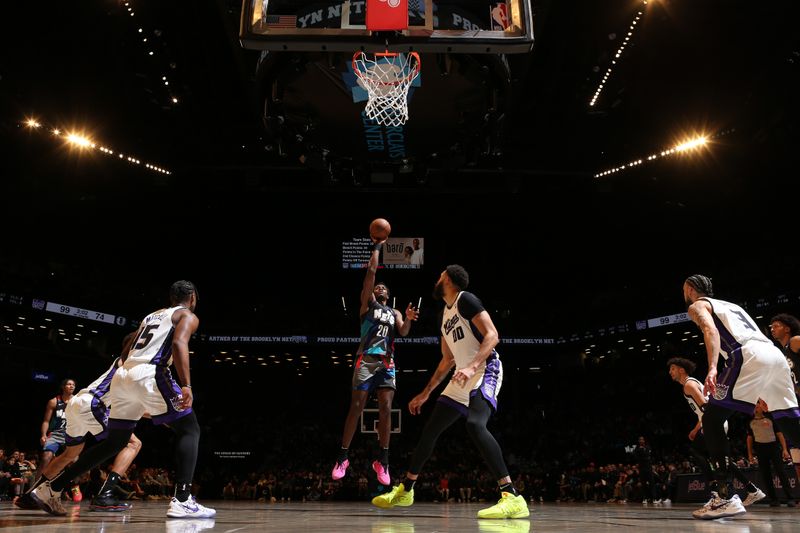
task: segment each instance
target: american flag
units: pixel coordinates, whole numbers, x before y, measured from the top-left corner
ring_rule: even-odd
[[[288,15],[267,15],[266,20],[266,25],[273,28],[296,28],[297,22],[297,17]]]

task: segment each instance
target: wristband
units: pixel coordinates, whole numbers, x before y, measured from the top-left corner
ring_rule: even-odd
[[[183,387],[187,388],[192,389],[192,386],[188,384],[187,385],[183,385]]]
[[[377,243],[373,244],[373,251],[380,251],[382,248],[382,243]]]

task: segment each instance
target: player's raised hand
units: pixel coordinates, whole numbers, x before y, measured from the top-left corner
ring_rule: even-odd
[[[412,306],[412,303],[409,303],[405,312],[406,319],[410,320],[415,321],[417,320],[419,316],[419,312],[416,308]]]

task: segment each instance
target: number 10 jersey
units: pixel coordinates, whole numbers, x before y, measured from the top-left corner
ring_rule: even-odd
[[[452,306],[445,306],[442,317],[441,333],[454,357],[456,370],[466,367],[472,362],[479,350],[483,336],[471,320],[485,309],[478,298],[470,292],[461,291]],[[498,394],[502,384],[503,370],[497,350],[493,351],[464,386],[451,382],[443,391],[439,401],[456,408],[466,416],[470,398],[476,394],[481,393],[496,411]]]

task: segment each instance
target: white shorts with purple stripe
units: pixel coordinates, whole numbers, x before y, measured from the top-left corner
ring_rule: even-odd
[[[710,398],[709,403],[746,413],[752,416],[754,407],[759,398],[764,401],[774,418],[791,417],[798,418],[800,414],[788,363],[780,350],[771,343],[763,342],[751,342],[729,354],[724,367],[717,376],[717,392]]]
[[[109,410],[103,402],[90,393],[74,395],[68,403],[65,412],[66,422],[66,446],[71,446],[83,443],[87,434],[92,434],[99,440],[106,437]]]
[[[440,401],[458,408],[466,417],[471,397],[480,393],[491,405],[493,409],[497,411],[497,397],[501,389],[503,378],[503,368],[500,359],[495,356],[490,356],[483,370],[477,372],[462,386],[451,381],[445,388],[440,397]]]
[[[142,363],[129,368],[125,367],[119,368],[112,379],[110,394],[111,406],[109,428],[133,428],[146,412],[150,415],[154,424],[168,423],[189,414],[193,409],[180,410],[175,407],[179,405],[181,390],[172,377],[168,367]]]

